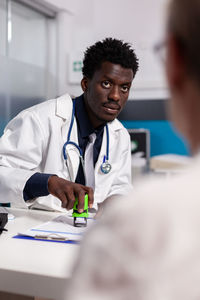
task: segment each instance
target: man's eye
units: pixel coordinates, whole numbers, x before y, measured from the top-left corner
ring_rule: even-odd
[[[108,88],[107,89],[111,87],[111,83],[108,81],[104,81],[103,83],[102,81],[102,85],[104,88]]]
[[[127,86],[122,86],[121,88],[122,92],[128,92],[129,91],[129,87]]]

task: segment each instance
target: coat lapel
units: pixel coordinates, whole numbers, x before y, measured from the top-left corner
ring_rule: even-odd
[[[67,94],[66,95],[59,97],[57,100],[56,115],[61,118],[62,118],[63,122],[63,124],[61,128],[61,133],[63,142],[63,146],[66,143],[69,130],[69,128],[72,116],[72,101],[71,97]],[[73,181],[75,181],[78,170],[79,164],[79,152],[76,148],[76,147],[72,145],[68,145],[65,149],[68,159],[68,164],[71,176]],[[70,141],[74,142],[74,143],[78,144],[77,125],[76,120],[74,117],[74,122],[72,128],[70,139]],[[69,176],[67,168],[65,164],[64,157],[63,158],[64,170],[64,174],[67,179],[69,179]]]

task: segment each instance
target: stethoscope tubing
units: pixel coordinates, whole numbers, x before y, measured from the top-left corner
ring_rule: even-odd
[[[71,145],[75,147],[78,150],[79,154],[79,155],[83,169],[84,175],[85,177],[85,169],[83,155],[82,149],[79,146],[79,145],[72,141],[70,141],[71,133],[73,126],[75,114],[75,100],[73,100],[73,102],[72,115],[69,129],[67,137],[67,141],[64,143],[63,148],[62,150],[64,159],[67,167],[71,182],[72,180],[69,169],[68,160],[66,151],[66,147],[69,145]],[[105,125],[106,129],[106,133],[107,141],[106,150],[106,154],[105,156],[104,154],[103,163],[102,165],[108,161],[109,159],[109,133],[108,126],[107,124]],[[102,172],[104,173],[103,170]],[[102,168],[101,169],[102,171]]]

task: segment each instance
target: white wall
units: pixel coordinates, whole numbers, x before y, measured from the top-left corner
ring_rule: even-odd
[[[166,6],[167,0],[75,0],[62,0],[58,1],[48,0],[44,0],[56,5],[61,9],[68,10],[59,12],[59,23],[58,27],[59,39],[59,95],[67,91],[74,95],[81,94],[80,84],[71,84],[69,81],[69,62],[70,56],[85,52],[85,48],[98,40],[109,36],[119,38],[132,43],[140,60],[140,69],[133,84],[133,88],[131,91],[130,98],[138,99],[141,98],[153,98],[166,97],[167,93],[165,86],[166,86],[161,65],[159,60],[154,54],[152,49],[155,43],[160,40],[163,35]]]

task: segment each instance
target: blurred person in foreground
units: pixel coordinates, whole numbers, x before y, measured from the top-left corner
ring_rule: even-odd
[[[200,195],[199,181],[200,175],[200,65],[200,0],[172,0],[169,7],[166,40],[165,38],[166,56],[165,66],[169,87],[171,92],[170,109],[171,118],[178,129],[187,139],[194,157],[192,162],[187,171],[170,179],[152,179],[142,183],[134,195],[134,202],[128,202],[132,195],[127,198],[127,205],[119,200],[115,205],[109,206],[103,217],[98,223],[88,234],[82,245],[79,260],[76,265],[70,284],[68,297],[73,300],[86,299],[116,299],[126,300],[130,299],[171,300],[186,299],[191,300],[200,298]]]

